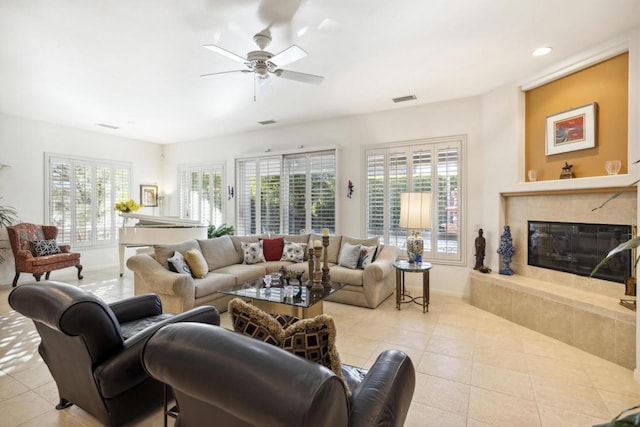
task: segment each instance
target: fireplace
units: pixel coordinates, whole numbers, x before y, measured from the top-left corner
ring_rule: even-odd
[[[632,238],[632,225],[596,224],[537,221],[528,221],[528,265],[585,276],[589,276],[592,270],[607,253],[619,244]],[[631,274],[632,259],[631,252],[627,250],[616,255],[593,276],[597,278],[614,282],[623,283]]]

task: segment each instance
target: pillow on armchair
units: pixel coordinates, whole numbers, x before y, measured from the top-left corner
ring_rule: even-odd
[[[57,244],[56,239],[48,239],[46,240],[33,240],[31,243],[33,248],[33,252],[34,252],[36,256],[43,256],[56,254],[63,253]]]
[[[284,329],[276,318],[239,298],[233,298],[228,305],[228,309],[231,315],[233,327],[235,331],[281,348],[291,353],[320,364],[332,370],[343,382],[346,391],[349,396],[350,391],[342,371],[342,367],[338,352],[335,345],[336,329],[333,318],[325,313],[310,319],[300,319]]]

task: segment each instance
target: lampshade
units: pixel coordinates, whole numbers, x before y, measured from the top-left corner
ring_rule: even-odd
[[[427,229],[431,228],[431,193],[423,192],[411,192],[409,193],[401,193],[400,202],[401,200],[400,212],[399,227],[410,229]]]

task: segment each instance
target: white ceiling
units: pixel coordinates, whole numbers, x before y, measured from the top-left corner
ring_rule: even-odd
[[[509,82],[519,82],[562,60],[640,24],[640,0],[181,0],[0,0],[0,112],[100,132],[159,143],[179,142],[263,128],[256,122],[269,119],[285,124],[398,108],[481,94]],[[294,71],[323,75],[325,80],[319,87],[273,77],[268,88],[258,90],[256,103],[253,99],[253,79],[251,74],[227,74],[203,80],[199,74],[238,69],[242,65],[200,47],[205,44],[216,44],[242,56],[256,48],[251,37],[264,28],[278,10],[281,15],[272,27],[273,43],[266,49],[275,54],[294,43],[308,51],[308,56],[284,68]],[[553,46],[553,53],[544,57],[531,57],[530,52],[539,46]],[[415,94],[417,101],[394,105],[390,98]],[[97,122],[121,127],[117,131],[99,127]],[[305,27],[309,28],[302,36],[297,33]]]

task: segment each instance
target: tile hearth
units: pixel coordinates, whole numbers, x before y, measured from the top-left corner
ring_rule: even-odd
[[[634,381],[632,371],[472,306],[464,300],[432,293],[429,313],[423,314],[421,308],[412,304],[397,312],[392,296],[375,310],[325,302],[325,312],[335,317],[338,328],[337,345],[343,362],[368,368],[383,349],[395,348],[408,352],[416,368],[416,387],[406,426],[551,426],[564,425],[587,426],[606,421],[625,408],[640,402],[640,385]],[[62,411],[53,409],[58,400],[56,387],[46,367],[37,354],[38,336],[32,323],[10,309],[6,300],[11,286],[0,286],[0,410],[3,426],[98,426],[97,421],[75,406]],[[114,268],[86,273],[81,285],[109,302],[133,295],[133,280],[130,271],[121,279]],[[162,426],[162,417],[159,410],[136,426]],[[76,284],[73,274],[59,272],[54,278]],[[223,313],[223,326],[229,327],[229,317]],[[419,294],[420,289],[409,289]]]

